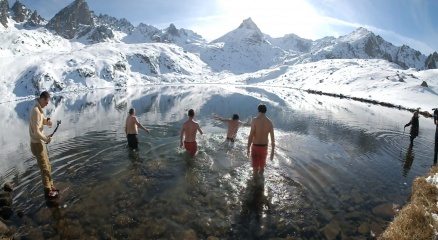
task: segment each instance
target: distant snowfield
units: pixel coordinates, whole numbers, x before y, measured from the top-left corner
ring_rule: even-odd
[[[142,43],[138,40],[127,43],[117,40],[93,44],[86,43],[79,40],[70,41],[54,34],[43,27],[29,30],[14,27],[6,28],[0,27],[0,103],[19,100],[31,97],[43,90],[60,93],[84,91],[105,88],[127,88],[153,84],[192,84],[206,83],[287,87],[306,90],[315,90],[386,102],[411,108],[420,108],[429,111],[438,105],[438,70],[418,71],[414,69],[403,70],[399,65],[384,60],[370,59],[329,59],[293,65],[287,61],[274,65],[277,48],[272,52],[266,42],[246,45],[241,41],[220,49],[221,43],[215,43],[202,47],[198,43],[179,46],[171,43]],[[268,59],[264,62],[252,62],[247,59],[260,59],[261,53]],[[423,81],[427,81],[428,87],[421,87]],[[256,70],[271,65],[268,69]]]

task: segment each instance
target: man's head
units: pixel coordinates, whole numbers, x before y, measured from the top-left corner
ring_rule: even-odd
[[[265,114],[267,110],[266,105],[262,104],[259,104],[258,107],[258,112],[261,113]]]
[[[130,108],[129,111],[129,115],[135,115],[135,109],[134,108]]]
[[[49,102],[51,97],[50,98],[50,94],[46,91],[43,91],[40,95],[38,100],[41,107],[43,108],[47,106]]]
[[[195,115],[195,113],[193,109],[190,109],[188,112],[188,116],[191,118],[193,118]]]
[[[239,115],[237,114],[233,114],[232,119],[233,120],[239,120]]]
[[[417,109],[414,113],[414,117],[418,118],[417,117],[419,116],[419,111]]]

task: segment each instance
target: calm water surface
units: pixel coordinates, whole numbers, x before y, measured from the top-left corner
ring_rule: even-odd
[[[340,239],[365,239],[381,232],[391,218],[380,209],[397,204],[404,204],[408,198],[412,181],[415,177],[426,173],[432,162],[434,128],[431,119],[420,118],[420,136],[412,149],[408,149],[409,138],[402,128],[410,119],[412,113],[377,106],[278,88],[266,89],[211,85],[207,86],[171,86],[115,91],[100,91],[84,94],[70,94],[54,98],[47,112],[52,118],[63,122],[53,142],[48,146],[55,184],[63,191],[58,207],[54,207],[44,201],[39,171],[29,149],[27,124],[32,101],[0,104],[0,124],[6,127],[0,138],[2,149],[0,156],[0,182],[10,181],[15,185],[13,209],[15,213],[7,223],[16,227],[18,236],[53,239],[110,239],[173,239],[217,237],[221,239],[257,239],[293,237],[300,239],[320,239],[336,237]],[[268,116],[273,120],[276,130],[277,149],[274,161],[268,161],[264,183],[256,185],[251,176],[251,165],[246,156],[246,143],[249,127],[241,128],[234,146],[225,145],[226,125],[211,119],[214,113],[225,116],[238,113],[244,122],[257,114],[256,107],[261,101],[268,105]],[[195,109],[198,121],[206,134],[199,138],[199,154],[191,160],[178,148],[180,127],[189,108]],[[123,126],[128,109],[135,106],[140,121],[152,130],[150,135],[140,132],[140,152],[133,152],[126,148]]]

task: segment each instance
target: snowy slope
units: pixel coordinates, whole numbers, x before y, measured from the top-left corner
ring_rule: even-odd
[[[337,60],[323,60],[318,62],[294,65],[292,66],[284,65],[276,68],[258,71],[259,72],[244,74],[227,80],[231,82],[240,82],[246,84],[253,84],[273,86],[297,88],[305,90],[309,89],[331,93],[340,94],[391,103],[413,108],[419,107],[429,111],[438,104],[438,70],[434,69],[433,70],[419,71],[413,69],[405,70],[393,63],[384,60],[341,59]],[[424,80],[430,87],[422,87],[421,84]]]

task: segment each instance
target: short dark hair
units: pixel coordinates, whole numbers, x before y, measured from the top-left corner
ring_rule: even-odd
[[[258,107],[258,111],[261,113],[266,113],[267,112],[267,108],[266,105],[262,104],[259,104]]]
[[[188,112],[188,116],[190,117],[194,117],[195,113],[193,109],[190,109]]]
[[[233,114],[232,119],[233,120],[239,120],[239,115],[237,114]]]
[[[134,114],[135,109],[134,108],[130,108],[129,111],[130,116],[131,115]]]
[[[48,91],[43,91],[40,95],[40,97],[38,98],[43,99],[49,99],[50,97],[50,95]]]

